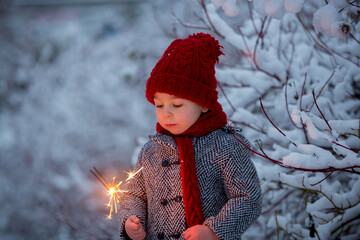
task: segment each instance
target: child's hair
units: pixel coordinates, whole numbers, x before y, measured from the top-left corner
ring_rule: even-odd
[[[211,110],[222,110],[221,106],[218,102],[217,82],[215,76],[215,65],[219,60],[219,56],[223,53],[218,41],[209,34],[201,33],[189,35],[188,38],[174,40],[166,50],[151,73],[151,75],[147,82],[146,91],[146,96],[148,101],[154,104],[153,96],[157,92],[166,93],[192,101]]]

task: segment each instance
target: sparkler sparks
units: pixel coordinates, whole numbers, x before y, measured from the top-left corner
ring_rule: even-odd
[[[134,173],[130,171],[131,172],[125,172],[128,174],[128,178],[125,180],[128,181],[141,171],[143,167],[142,167]]]
[[[107,219],[111,219],[113,213],[117,213],[118,211],[118,205],[120,202],[119,193],[120,195],[127,191],[121,189],[125,184],[129,183],[130,180],[143,169],[141,168],[135,172],[124,172],[128,174],[128,178],[126,179],[124,185],[122,180],[120,182],[116,184],[115,181],[115,177],[113,177],[113,180],[111,184],[107,181],[99,171],[94,167],[92,168],[96,171],[95,172],[91,170],[90,171],[103,185],[106,189],[108,193],[109,197],[109,202],[105,205],[110,208],[110,212],[108,216],[107,215]]]

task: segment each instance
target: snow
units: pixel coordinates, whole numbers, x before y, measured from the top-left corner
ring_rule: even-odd
[[[314,13],[313,24],[316,31],[325,33],[326,34],[330,37],[337,37],[338,33],[334,30],[337,25],[340,20],[341,22],[341,16],[333,5],[329,4],[321,8]],[[331,32],[332,27],[334,29],[333,30]]]
[[[215,8],[217,8],[221,7],[225,14],[230,17],[234,17],[238,15],[240,12],[240,2],[236,0],[211,0],[212,3]]]
[[[223,35],[228,41],[239,49],[243,49],[245,47],[244,46],[243,42],[241,38],[242,37],[237,34],[235,34],[234,30],[229,26],[227,24],[224,20],[220,18],[220,16],[216,13],[216,9],[213,4],[209,4],[205,6],[211,19],[216,29],[220,31],[218,32]]]
[[[110,181],[114,175],[121,178],[135,163],[148,134],[153,134],[156,121],[153,108],[144,97],[146,79],[166,47],[174,38],[182,38],[193,32],[210,32],[224,47],[224,53],[216,70],[216,77],[222,85],[225,95],[219,90],[219,100],[227,114],[229,123],[241,127],[253,150],[283,164],[279,165],[253,153],[251,157],[260,178],[263,195],[263,214],[244,234],[243,239],[277,239],[277,232],[280,239],[309,239],[309,225],[313,222],[320,239],[355,239],[359,237],[358,220],[354,220],[360,210],[359,145],[360,110],[359,93],[360,80],[359,55],[360,24],[354,19],[358,9],[341,0],[320,1],[288,0],[249,0],[250,11],[244,1],[228,0],[213,0],[206,2],[207,16],[198,1],[158,1],[89,6],[64,6],[60,8],[15,8],[1,15],[0,26],[6,35],[0,35],[0,146],[1,196],[0,238],[5,240],[56,238],[63,239],[118,238],[118,222],[105,221],[107,196],[104,188],[88,171],[95,165]],[[195,29],[182,26],[173,16],[190,25],[204,27]],[[338,28],[348,24],[352,37]],[[273,123],[269,121],[260,105],[260,96],[266,113]],[[263,35],[259,36],[260,27],[264,23]],[[314,102],[312,91],[316,96],[317,107]],[[285,134],[280,133],[273,124]]]
[[[240,7],[237,2],[239,2],[236,0],[226,0],[221,6],[227,16],[232,17],[234,17],[238,15],[240,11]]]
[[[283,5],[284,1],[282,0],[265,0],[265,12],[270,15],[274,15],[282,10]]]
[[[297,13],[301,11],[304,3],[306,1],[304,0],[284,0],[284,7],[287,12],[293,13]]]
[[[283,163],[288,166],[299,168],[314,169],[327,169],[332,167],[337,168],[344,168],[358,165],[358,161],[356,158],[356,154],[352,152],[347,151],[345,157],[341,160],[335,159],[333,155],[328,151],[316,146],[307,144],[302,144],[297,146],[298,152],[292,152],[286,156],[283,157]]]
[[[265,1],[267,0],[253,0],[254,8],[256,12],[257,13],[261,16],[265,16],[266,15],[265,8]]]
[[[220,7],[224,4],[225,0],[211,0],[211,1],[214,5],[214,6],[218,8],[219,7]]]

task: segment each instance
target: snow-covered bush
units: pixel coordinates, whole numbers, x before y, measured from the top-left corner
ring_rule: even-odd
[[[231,122],[242,127],[246,136],[252,143],[252,149],[263,156],[254,153],[254,161],[261,177],[264,196],[263,214],[245,235],[243,239],[272,239],[307,238],[313,235],[318,239],[359,239],[359,233],[359,167],[359,98],[360,94],[359,65],[359,8],[355,1],[341,0],[308,1],[300,0],[214,0],[200,1],[188,0],[116,1],[102,5],[100,0],[91,7],[91,1],[49,1],[67,3],[60,6],[51,6],[48,1],[0,1],[0,128],[0,239],[117,239],[118,229],[116,218],[113,222],[105,220],[108,212],[104,205],[107,197],[103,187],[88,171],[95,165],[108,178],[116,175],[120,177],[122,170],[127,170],[136,138],[153,131],[155,121],[152,109],[144,98],[146,78],[167,45],[175,38],[182,38],[196,31],[210,31],[225,47],[226,56],[222,57],[217,73],[222,102]],[[30,7],[7,9],[16,3],[35,4]],[[47,3],[42,8],[35,8],[40,3]]]
[[[339,239],[357,239],[360,235],[360,122],[360,43],[359,6],[352,1],[255,0],[251,1],[213,0],[209,1],[199,0],[200,10],[196,14],[205,24],[204,28],[215,35],[225,47],[225,54],[217,70],[219,88],[223,95],[222,101],[231,123],[243,127],[244,135],[251,140],[254,159],[262,183],[263,199],[263,214],[245,235],[245,239]],[[187,23],[183,26],[194,26],[194,23]]]

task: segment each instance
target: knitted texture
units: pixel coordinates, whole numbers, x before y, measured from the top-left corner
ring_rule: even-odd
[[[196,162],[188,160],[193,158],[193,153],[192,142],[189,137],[184,138],[182,137],[174,137],[177,146],[183,146],[179,148],[179,160],[181,164],[181,174],[183,194],[185,210],[185,216],[187,223],[189,227],[204,223],[204,218],[203,214],[199,188],[196,174],[195,163]],[[191,149],[184,149],[185,147],[191,145]]]
[[[243,232],[254,222],[261,212],[261,198],[260,183],[253,164],[250,159],[250,152],[233,137],[228,127],[214,131],[204,136],[191,138],[194,147],[195,165],[197,173],[205,224],[211,228],[221,239],[232,240],[240,240]],[[183,240],[182,234],[187,228],[184,209],[181,175],[177,145],[172,137],[164,134],[157,134],[150,137],[150,141],[145,144],[139,155],[138,162],[134,170],[144,167],[137,176],[130,181],[121,200],[121,207],[119,211],[120,223],[120,239],[124,240],[124,225],[127,218],[133,214],[139,217],[146,232],[146,240],[159,239],[175,239],[180,235],[178,239]],[[233,128],[236,137],[248,145],[248,141],[241,135],[239,129]]]
[[[181,174],[183,194],[185,209],[185,215],[188,227],[194,226],[198,224],[202,224],[204,220],[201,201],[200,193],[195,165],[193,144],[190,137],[198,137],[206,135],[215,130],[225,126],[227,122],[226,114],[222,111],[217,111],[213,110],[201,116],[192,126],[179,136],[174,136],[159,124],[157,124],[157,130],[158,132],[173,136],[177,145],[179,153],[179,157],[181,168]]]
[[[191,35],[185,39],[180,39],[174,40],[166,50],[163,55],[154,68],[147,82],[146,91],[146,99],[154,105],[153,95],[157,92],[167,93],[182,98],[192,101],[211,110],[222,109],[221,105],[218,102],[217,82],[215,76],[215,63],[219,61],[219,56],[224,53],[220,49],[222,48],[217,40],[209,34],[199,33]]]

